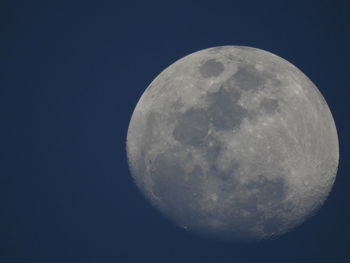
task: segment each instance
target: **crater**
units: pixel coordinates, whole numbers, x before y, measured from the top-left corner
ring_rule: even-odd
[[[199,71],[204,78],[216,77],[220,75],[223,71],[224,69],[224,65],[220,62],[219,62],[214,59],[209,59],[211,60],[207,60],[200,68]]]

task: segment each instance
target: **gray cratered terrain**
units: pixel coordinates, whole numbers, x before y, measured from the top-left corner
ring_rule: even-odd
[[[278,236],[294,228],[314,213],[322,204],[329,194],[335,179],[338,163],[338,141],[336,129],[331,113],[323,97],[313,83],[297,68],[285,60],[269,52],[254,48],[238,46],[222,46],[203,50],[189,55],[177,61],[162,72],[149,86],[140,99],[132,116],[127,135],[127,154],[133,178],[148,200],[167,217],[181,227],[200,235],[221,239],[254,241]]]

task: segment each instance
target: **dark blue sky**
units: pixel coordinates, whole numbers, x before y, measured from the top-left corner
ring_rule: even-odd
[[[350,262],[350,177],[349,173],[350,149],[349,97],[350,19],[348,1],[233,1],[162,1],[158,2],[144,1],[124,3],[119,1],[16,1],[1,1],[0,8],[1,40],[0,49],[1,67],[0,90],[2,121],[0,192],[0,262],[51,263],[74,262],[162,262],[175,263],[240,262]],[[125,142],[127,127],[134,107],[145,88],[164,68],[178,59],[197,50],[219,45],[247,45],[271,51],[295,64],[317,85],[330,106],[338,129],[340,144],[340,166],[335,186],[329,198],[318,214],[294,231],[276,240],[248,245],[227,244],[199,238],[179,229],[160,216],[143,198],[131,180],[126,161]]]

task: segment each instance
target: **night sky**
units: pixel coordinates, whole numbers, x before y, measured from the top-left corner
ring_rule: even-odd
[[[0,230],[0,262],[48,263],[79,262],[89,263],[130,262],[174,263],[315,262],[350,262],[350,125],[349,118],[350,4],[345,0],[321,1],[196,1],[140,1],[136,2],[104,1],[4,1],[0,2],[0,85],[1,111]],[[127,164],[125,148],[128,124],[135,105],[147,86],[163,69],[183,56],[202,49],[222,45],[244,45],[264,49],[285,58],[304,72],[317,86],[327,101],[337,125],[340,145],[340,162],[337,179],[329,198],[317,214],[297,229],[275,240],[252,244],[225,243],[197,237],[173,225],[150,206],[133,183]]]

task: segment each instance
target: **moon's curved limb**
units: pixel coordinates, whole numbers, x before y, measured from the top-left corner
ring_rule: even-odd
[[[328,196],[335,179],[339,157],[337,132],[331,113],[323,97],[313,83],[297,68],[285,60],[271,53],[259,49],[236,46],[225,46],[203,50],[182,58],[163,71],[150,85],[139,100],[130,122],[127,139],[127,151],[130,168],[136,183],[153,205],[178,225],[196,233],[221,238],[248,240],[258,240],[280,235],[294,228],[315,212]]]

